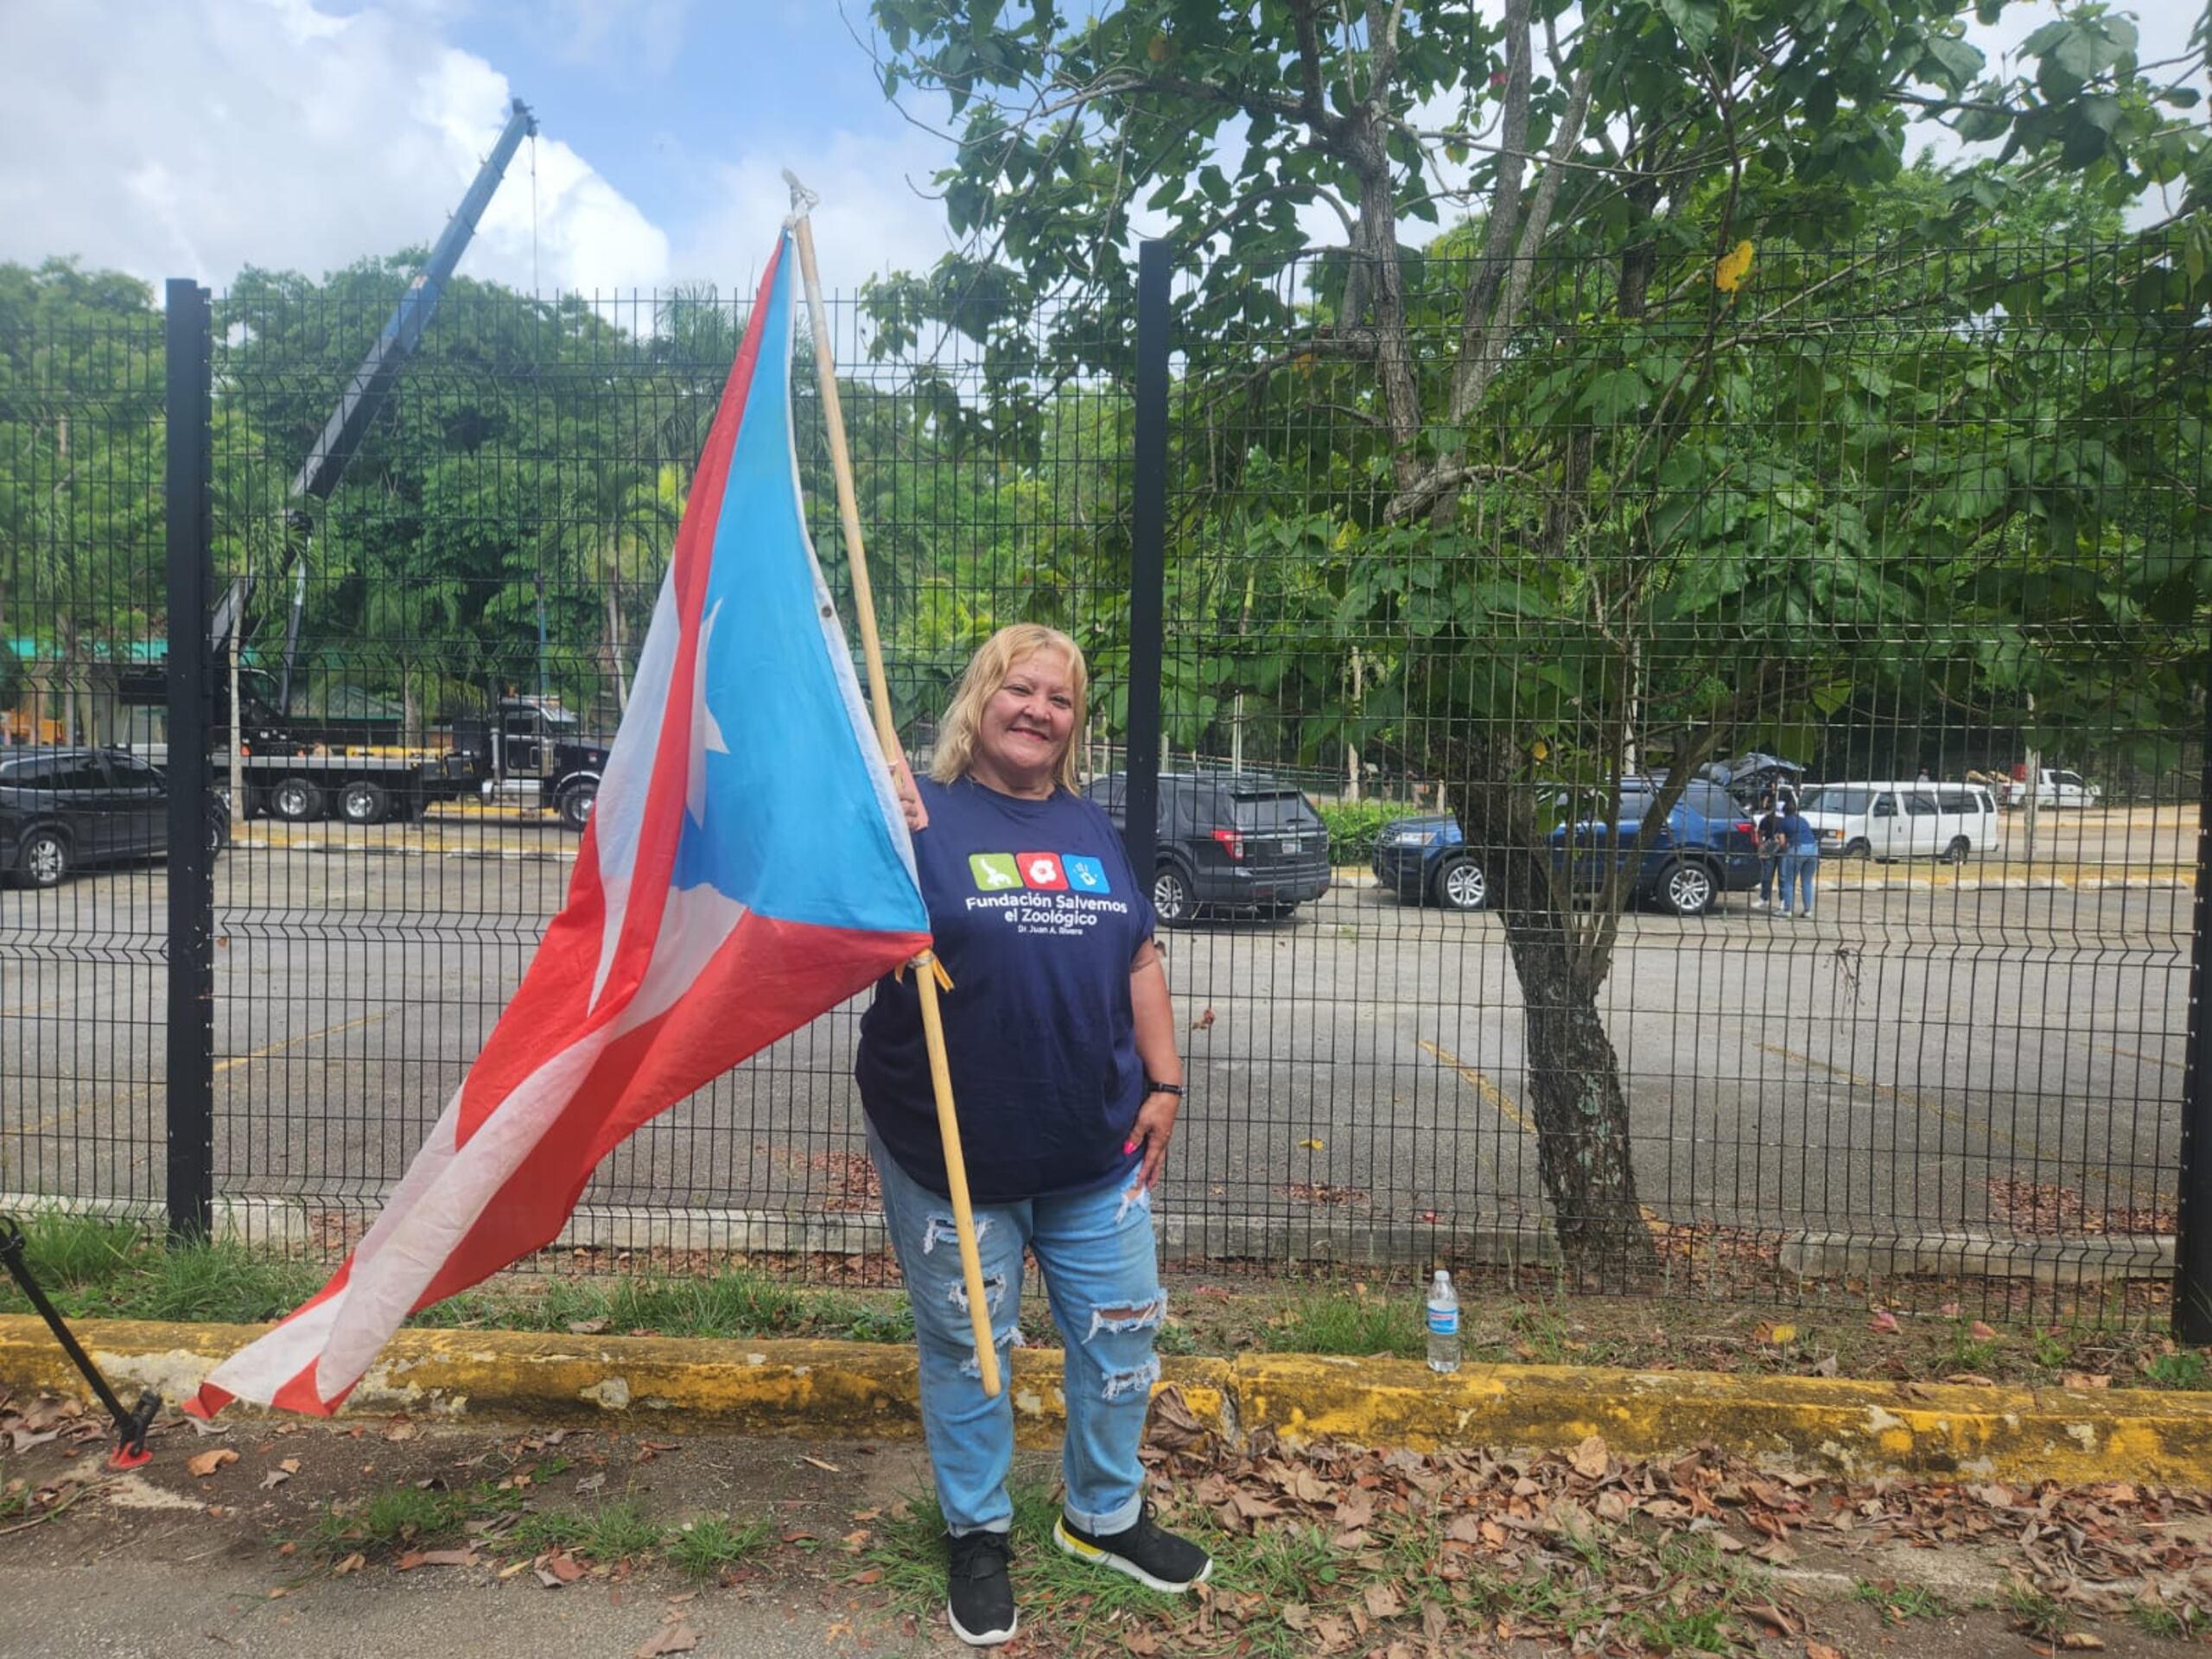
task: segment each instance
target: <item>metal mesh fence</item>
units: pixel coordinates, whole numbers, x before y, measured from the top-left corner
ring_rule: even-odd
[[[162,503],[164,353],[161,320],[136,284],[54,268],[0,285],[0,868],[10,882],[0,906],[0,1192],[52,1194],[152,1207],[162,1201],[164,937],[162,875],[147,862],[166,849],[164,791],[152,767],[118,747],[130,735],[125,687],[157,657],[164,586]],[[104,874],[68,880],[71,871],[95,867]]]
[[[1654,262],[1625,313],[1615,270],[1561,260],[1523,271],[1530,300],[1510,339],[1471,341],[1457,321],[1475,265],[1408,260],[1403,384],[1345,308],[1344,266],[1302,265],[1225,314],[1185,270],[1172,337],[1159,897],[1192,1087],[1160,1209],[1170,1258],[1298,1271],[1315,1262],[1487,1268],[1585,1287],[1957,1297],[2011,1314],[2150,1306],[2163,1295],[2174,1229],[2205,652],[2190,574],[2204,550],[2202,436],[2183,386],[2202,328],[2170,301],[2157,247],[1766,253],[1726,292],[1704,258]],[[327,1253],[359,1234],[459,1083],[565,893],[595,753],[611,736],[747,302],[703,293],[542,302],[459,284],[327,498],[297,490],[302,461],[406,275],[367,266],[319,283],[251,276],[216,307],[213,431],[218,784],[233,808],[215,889],[213,1185],[222,1226]],[[1017,619],[1067,628],[1091,655],[1090,786],[1118,808],[1130,740],[1133,321],[883,283],[832,308],[898,723],[918,760],[974,645]],[[18,733],[162,758],[159,698],[127,671],[161,632],[159,319],[127,308],[64,350],[29,317],[4,321],[8,620]],[[566,1245],[594,1260],[747,1261],[825,1280],[885,1271],[849,1070],[859,1006],[836,1010],[649,1125],[600,1170]],[[161,1202],[160,868],[135,864],[5,896],[5,1141],[10,1190],[149,1207]],[[1761,795],[1794,793],[1819,844],[1811,917],[1782,918]],[[801,476],[826,575],[850,612],[817,400],[800,373]]]

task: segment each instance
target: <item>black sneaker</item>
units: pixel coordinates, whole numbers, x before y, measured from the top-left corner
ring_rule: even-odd
[[[1009,1537],[1006,1533],[987,1530],[948,1536],[950,1557],[947,1610],[952,1630],[968,1645],[981,1647],[997,1645],[1009,1641],[1016,1632],[1018,1620],[1008,1576]]]
[[[1178,1593],[1208,1578],[1212,1566],[1211,1556],[1196,1544],[1155,1526],[1147,1507],[1132,1527],[1111,1535],[1090,1535],[1061,1516],[1053,1535],[1059,1549],[1069,1555],[1116,1570],[1160,1592]]]

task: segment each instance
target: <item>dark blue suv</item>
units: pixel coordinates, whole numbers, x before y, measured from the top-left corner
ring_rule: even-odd
[[[1467,849],[1458,821],[1447,813],[1394,819],[1381,825],[1373,847],[1372,866],[1379,883],[1404,903],[1431,904],[1459,911],[1478,911],[1491,902],[1491,885],[1484,868]]]
[[[1568,874],[1577,892],[1593,892],[1601,886],[1613,860],[1641,849],[1630,899],[1687,916],[1710,911],[1722,893],[1755,887],[1758,872],[1755,827],[1724,788],[1704,779],[1691,781],[1658,834],[1646,841],[1643,827],[1660,783],[1648,777],[1634,777],[1621,784],[1618,819],[1611,825],[1589,818],[1555,828],[1549,836],[1554,868]],[[1379,882],[1403,901],[1465,911],[1482,909],[1495,897],[1488,873],[1451,815],[1430,815],[1389,821],[1379,830],[1371,861]],[[1618,849],[1610,859],[1603,849]]]
[[[1630,901],[1649,903],[1681,916],[1699,915],[1713,908],[1723,892],[1749,890],[1757,885],[1758,872],[1756,826],[1724,788],[1703,779],[1689,781],[1665,824],[1648,836],[1643,827],[1662,782],[1649,777],[1632,777],[1621,781],[1617,818],[1610,823],[1589,816],[1554,829],[1550,837],[1554,868],[1568,873],[1577,891],[1594,891],[1603,884],[1612,864],[1635,853],[1638,860]]]

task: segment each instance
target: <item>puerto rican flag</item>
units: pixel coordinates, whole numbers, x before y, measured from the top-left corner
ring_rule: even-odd
[[[207,1417],[237,1398],[320,1415],[334,1412],[410,1313],[457,1293],[554,1240],[605,1154],[650,1118],[925,950],[930,943],[909,836],[804,523],[791,416],[793,238],[786,229],[764,278],[706,446],[570,887],[514,998],[374,1226],[318,1295],[214,1370],[188,1410]]]

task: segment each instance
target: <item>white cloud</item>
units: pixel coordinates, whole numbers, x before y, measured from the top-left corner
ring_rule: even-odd
[[[367,10],[341,19],[316,10],[311,0],[12,0],[0,10],[0,258],[34,262],[60,253],[150,279],[188,275],[221,287],[245,264],[320,273],[359,258],[434,240],[503,125],[511,93],[505,77],[481,59],[444,45],[426,13]],[[540,137],[537,152],[537,266],[545,289],[651,286],[668,279],[668,238],[564,143]],[[525,289],[532,283],[531,153],[518,154],[461,267]]]
[[[837,132],[825,146],[785,156],[750,156],[714,166],[692,230],[671,262],[678,280],[715,282],[726,294],[756,279],[776,227],[789,213],[789,194],[781,172],[788,165],[822,200],[811,217],[824,289],[851,291],[867,277],[895,270],[925,270],[954,246],[941,201],[922,195],[946,149],[941,141],[918,131],[901,142]]]

